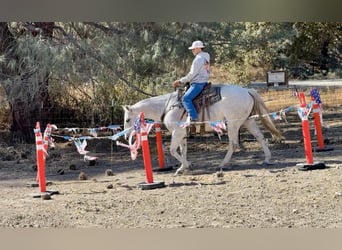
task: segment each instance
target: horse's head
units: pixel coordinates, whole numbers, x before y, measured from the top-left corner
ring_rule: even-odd
[[[124,130],[130,128],[132,128],[136,117],[136,115],[133,111],[130,106],[122,106],[122,107],[124,111]],[[125,137],[127,137],[126,134]]]

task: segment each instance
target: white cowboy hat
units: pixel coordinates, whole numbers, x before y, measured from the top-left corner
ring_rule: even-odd
[[[204,46],[202,41],[195,41],[191,44],[193,45],[187,49],[191,50],[197,48],[202,48],[206,47]]]

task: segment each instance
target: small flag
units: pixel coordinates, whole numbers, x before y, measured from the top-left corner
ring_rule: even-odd
[[[87,154],[90,151],[86,151],[85,149],[87,145],[87,141],[85,140],[81,141],[81,140],[76,138],[75,140],[74,138],[74,143],[76,147],[78,152],[83,155]]]
[[[95,128],[90,128],[89,130],[91,135],[95,137],[97,137],[97,132]]]
[[[180,121],[182,122],[178,122],[179,127],[184,128],[188,127],[190,124],[190,122],[184,122]]]
[[[277,112],[273,112],[271,115],[274,120],[282,120],[282,118]]]
[[[226,125],[224,121],[218,121],[214,122],[210,122],[209,125],[217,132],[221,134],[223,133],[222,129],[226,130]]]

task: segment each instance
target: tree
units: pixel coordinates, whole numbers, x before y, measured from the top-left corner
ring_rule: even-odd
[[[291,66],[296,65],[302,68],[305,78],[320,73],[325,76],[327,75],[329,71],[332,72],[340,68],[341,58],[342,28],[342,24],[333,22],[298,22],[294,24],[293,29],[296,33],[292,44],[288,47],[286,52],[291,61],[290,62]]]
[[[67,113],[69,121],[77,124],[92,125],[107,122],[121,122],[122,117],[120,104],[130,104],[148,96],[163,94],[172,90],[171,82],[188,72],[193,56],[187,49],[193,40],[203,40],[211,56],[213,66],[217,65],[224,66],[226,81],[244,85],[253,80],[264,80],[267,70],[288,69],[295,76],[293,69],[300,65],[313,65],[323,72],[340,69],[342,48],[341,35],[341,23],[281,23],[259,22],[239,22],[181,23],[133,22],[127,23],[113,22],[13,22],[0,24],[0,82],[11,108],[11,128],[13,139],[29,142],[33,140],[32,130],[36,121],[41,121],[43,126],[48,122],[54,122]],[[108,108],[113,101],[116,105],[114,109],[117,121],[109,121]],[[306,73],[301,69],[298,76],[302,76]]]
[[[37,50],[44,50],[45,53],[50,53],[45,43],[52,37],[53,29],[53,23],[35,23],[34,29],[30,26],[25,30],[19,30],[24,33],[30,39],[17,39],[14,29],[11,29],[10,24],[1,22],[0,25],[0,39],[2,42],[0,49],[2,55],[1,68],[1,80],[11,107],[11,117],[12,119],[11,130],[14,140],[25,141],[32,141],[34,137],[32,132],[37,118],[48,117],[48,114],[42,112],[42,107],[49,107],[48,78],[49,72],[45,65],[45,54],[40,51],[36,54]]]
[[[27,23],[1,23],[1,83],[6,93],[11,110],[12,121],[11,130],[14,140],[30,142],[34,139],[32,131],[36,121],[41,121],[42,125],[54,120],[51,110],[71,106],[74,114],[79,114],[80,119],[87,121],[88,111],[92,108],[92,119],[96,113],[100,115],[112,99],[117,103],[128,103],[141,98],[141,95],[149,96],[162,93],[167,89],[171,89],[171,81],[189,69],[190,54],[187,48],[193,38],[193,31],[201,30],[200,34],[205,34],[203,27],[196,24],[162,23],[53,23],[25,22]],[[70,95],[75,90],[81,95],[76,98]]]

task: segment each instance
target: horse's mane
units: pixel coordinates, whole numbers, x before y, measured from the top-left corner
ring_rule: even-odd
[[[176,93],[175,92],[171,92],[166,94],[155,96],[140,100],[140,101],[134,104],[129,107],[133,112],[145,112],[145,113],[149,118],[153,119],[162,120],[163,115],[170,103],[169,103],[172,98],[172,94]]]
[[[133,105],[131,106],[146,104],[158,103],[162,102],[162,101],[167,99],[173,92],[165,94],[162,95],[159,95],[155,96],[140,100],[140,101]]]

